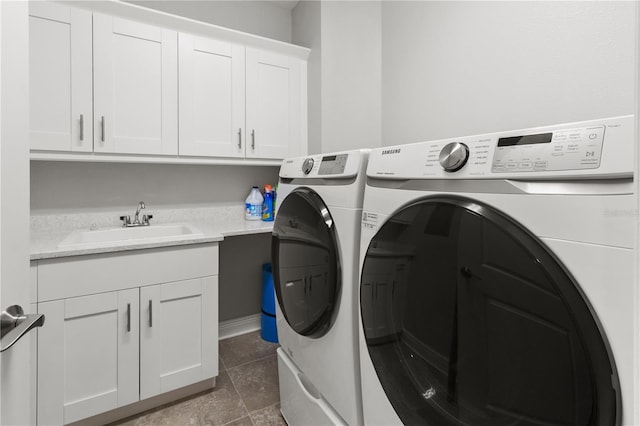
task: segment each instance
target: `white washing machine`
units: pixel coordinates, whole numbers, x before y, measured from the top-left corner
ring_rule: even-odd
[[[358,262],[363,193],[368,150],[351,151],[295,158],[284,160],[280,172],[276,217],[273,230],[272,251],[274,282],[278,303],[276,307],[276,320],[280,346],[278,350],[281,403],[282,414],[290,425],[362,424],[358,346]]]
[[[382,148],[371,151],[363,209],[361,243],[361,314],[360,347],[364,420],[367,425],[418,424],[441,425],[593,425],[604,426],[640,424],[635,405],[640,401],[638,390],[638,290],[634,278],[635,228],[637,202],[633,184],[634,117],[614,118]]]

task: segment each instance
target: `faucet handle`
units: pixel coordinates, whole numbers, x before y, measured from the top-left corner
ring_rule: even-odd
[[[143,215],[143,225],[147,225],[151,224],[149,222],[153,217],[153,215],[152,214],[146,215],[147,214]]]
[[[123,221],[123,227],[125,227],[130,224],[131,221],[130,216],[126,215],[122,216],[120,216],[119,220]]]

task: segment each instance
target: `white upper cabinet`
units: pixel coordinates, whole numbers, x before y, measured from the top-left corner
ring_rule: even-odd
[[[246,48],[246,79],[247,101],[246,117],[247,139],[246,158],[279,159],[301,154],[297,148],[300,144],[302,136],[307,141],[301,130],[301,120],[306,120],[306,116],[302,117],[302,111],[306,112],[306,107],[302,106],[302,101],[306,102],[306,96],[302,97],[302,72],[306,73],[306,67],[302,67],[302,61],[286,56],[255,49]]]
[[[306,68],[301,60],[283,55],[191,35],[180,33],[179,38],[179,99],[180,155],[276,160],[303,153],[299,146],[307,143],[301,120],[306,120],[306,106],[301,104],[306,101],[303,84]]]
[[[95,13],[93,17],[94,69],[94,151],[131,154],[158,154],[173,155],[177,154],[178,129],[177,124],[177,32],[145,24]]]
[[[67,151],[82,151],[89,152],[93,150],[92,107],[92,16],[90,12],[54,3],[38,1],[29,3],[30,61],[30,139],[31,149],[38,150]]]
[[[100,13],[46,1],[31,1],[30,6],[30,140],[33,159],[51,159],[99,161],[140,161],[140,155],[153,156],[142,161],[190,163],[278,164],[281,159],[305,154],[307,149],[306,49],[184,19],[176,16],[135,9],[123,2],[100,2]],[[192,29],[193,33],[175,31],[170,28]],[[91,2],[84,2],[82,7],[91,7]]]
[[[245,121],[244,47],[236,44],[180,33],[179,38],[179,154],[190,156],[244,157],[245,147],[243,130]]]

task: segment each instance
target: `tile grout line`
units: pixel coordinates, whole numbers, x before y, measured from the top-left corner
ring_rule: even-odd
[[[235,383],[231,374],[229,374],[229,369],[227,369],[227,375],[228,375],[232,385],[234,389],[240,398],[243,406],[252,425],[255,426],[252,419],[250,415],[250,413],[247,407],[243,396],[237,388]],[[235,419],[238,420],[240,419]]]
[[[276,403],[251,411],[249,411],[247,407],[245,402],[244,397],[241,392],[237,389],[234,381],[231,374],[229,374],[229,369],[227,369],[227,373],[234,388],[240,397],[242,401],[244,407],[248,414],[249,419],[254,426],[256,426],[250,413],[255,413],[270,407],[280,404],[280,399],[278,395],[278,400]],[[261,361],[276,355],[276,354],[263,357],[254,360],[231,368],[232,369],[238,368],[244,366]]]
[[[278,355],[274,352],[273,354],[268,355],[245,362],[241,364],[236,365],[231,367],[227,367],[226,370],[227,370],[247,365],[248,364],[258,361],[259,361]]]
[[[228,369],[225,362],[224,361],[223,357],[218,353],[219,365],[220,363],[221,368],[219,372],[219,373],[222,371],[227,371]]]
[[[222,361],[222,363],[234,389],[240,398],[248,418],[251,425],[256,426],[251,414],[263,409],[267,408],[272,406],[264,407],[258,410],[249,411],[246,404],[245,399],[241,392],[238,389],[230,371],[240,367],[246,366],[252,363],[259,362],[276,355],[275,351],[272,352],[274,353],[260,357],[254,359],[231,367],[227,366],[221,354],[218,355]],[[280,404],[279,397],[278,398],[278,402],[272,405]],[[242,419],[241,418],[232,421],[232,422]]]
[[[262,408],[254,410],[250,412],[249,413],[249,414],[264,410],[268,408],[274,407],[280,404],[280,401],[277,402],[273,404],[269,405],[268,405]],[[278,412],[281,416],[280,410],[278,410]]]

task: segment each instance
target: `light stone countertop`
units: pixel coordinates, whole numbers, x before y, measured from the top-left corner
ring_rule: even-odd
[[[36,260],[143,249],[205,243],[222,241],[225,237],[263,233],[271,233],[274,222],[248,221],[244,220],[244,206],[229,206],[187,209],[149,209],[143,212],[154,215],[150,226],[157,224],[188,223],[201,231],[202,235],[190,236],[174,241],[123,243],[119,245],[111,244],[107,247],[94,246],[90,248],[72,247],[58,248],[58,244],[74,230],[105,229],[121,227],[119,216],[125,213],[111,212],[46,215],[35,215],[31,217],[30,260]]]

